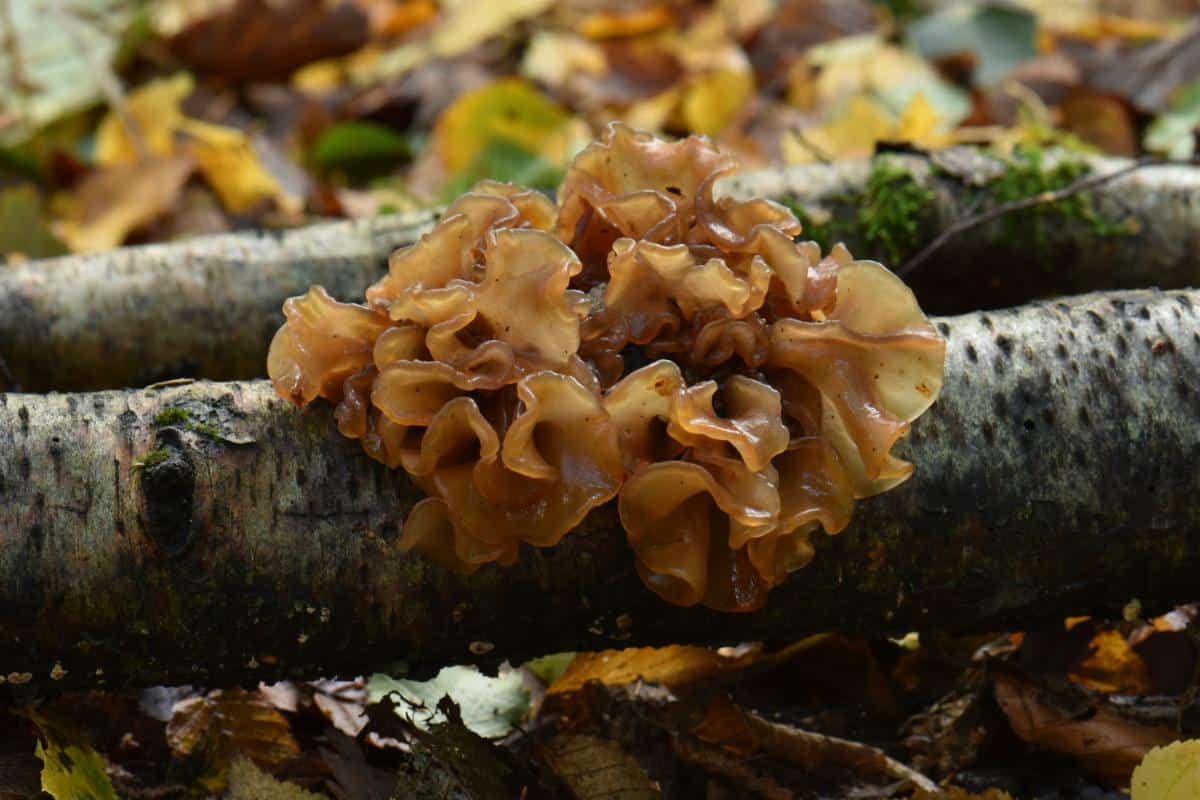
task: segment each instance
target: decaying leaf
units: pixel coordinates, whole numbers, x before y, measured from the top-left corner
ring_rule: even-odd
[[[1144,694],[1151,692],[1152,684],[1148,668],[1142,658],[1133,650],[1125,636],[1115,629],[1100,630],[1090,643],[1090,654],[1068,675],[1071,679],[1099,692],[1110,694]]]
[[[1191,800],[1200,797],[1200,738],[1172,743],[1166,746],[1152,748],[1133,772],[1131,784],[1132,800]]]
[[[51,232],[46,219],[42,200],[34,187],[27,183],[0,189],[0,253],[9,260],[44,258],[63,254],[67,251],[62,242]]]
[[[291,0],[273,3],[266,0],[239,0],[228,10],[197,21],[170,39],[170,49],[196,74],[215,77],[234,85],[252,81],[277,81],[285,79],[299,67],[316,60],[350,53],[366,43],[368,30],[367,18],[353,3],[343,2],[331,7],[322,0]]]
[[[1041,690],[1033,683],[1014,674],[998,671],[993,678],[995,695],[998,703],[1007,716],[1015,734],[1026,741],[1053,751],[1075,757],[1092,772],[1120,782],[1128,780],[1131,772],[1151,748],[1169,743],[1177,737],[1166,727],[1152,727],[1125,719],[1110,708],[1099,707],[1075,717],[1043,700]]]
[[[60,222],[56,231],[74,252],[83,252],[111,248],[122,244],[130,233],[152,222],[167,212],[174,204],[188,178],[195,169],[195,164],[189,156],[175,156],[107,167],[87,176],[71,193],[62,195],[58,204]]]
[[[394,692],[397,697],[396,712],[421,730],[428,730],[430,726],[446,721],[437,706],[444,697],[449,697],[460,709],[462,722],[469,730],[485,738],[500,738],[511,732],[516,724],[524,718],[529,708],[530,694],[524,687],[521,672],[512,670],[495,677],[485,676],[472,667],[450,667],[442,669],[431,681],[397,680],[381,674],[373,675],[367,685],[369,702],[376,703]]]
[[[201,749],[213,755],[218,767],[227,766],[235,754],[246,757],[265,769],[274,770],[297,756],[300,750],[286,718],[257,694],[243,690],[216,690],[205,696],[186,699],[177,704],[166,729],[167,742],[176,756],[185,757]]]
[[[230,766],[228,800],[322,800],[324,796],[308,791],[293,783],[278,780],[259,768],[247,758],[235,757]]]
[[[560,734],[546,742],[541,751],[542,756],[554,772],[568,787],[577,800],[595,800],[617,797],[627,800],[649,800],[662,797],[662,793],[635,758],[624,750],[617,742],[590,735]]]
[[[56,800],[118,800],[107,772],[104,758],[91,747],[86,738],[63,723],[37,714],[29,714],[40,732],[35,752],[43,764],[41,776],[43,790]]]
[[[564,672],[547,690],[548,696],[579,690],[586,682],[594,680],[612,686],[628,684],[638,680],[663,685],[673,689],[695,683],[719,674],[739,671],[755,662],[761,654],[761,648],[756,648],[735,657],[725,657],[708,648],[694,646],[670,646],[661,648],[640,648],[578,653]]]

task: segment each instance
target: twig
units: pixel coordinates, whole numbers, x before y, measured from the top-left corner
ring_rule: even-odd
[[[1096,188],[1141,168],[1172,163],[1154,158],[1144,158],[1112,172],[1085,177],[1067,186],[1004,204],[961,220],[948,227],[932,241],[897,270],[896,274],[902,277],[919,268],[951,240],[968,231],[1008,214],[1037,206],[1053,204],[1085,191]]]

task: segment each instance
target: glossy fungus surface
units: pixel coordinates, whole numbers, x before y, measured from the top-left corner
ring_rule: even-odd
[[[321,397],[333,404],[339,429],[389,468],[403,468],[428,495],[406,518],[402,543],[465,575],[487,563],[512,564],[522,545],[553,546],[595,508],[614,499],[644,583],[669,602],[735,611],[761,608],[770,589],[813,558],[812,533],[836,534],[848,524],[854,501],[887,490],[905,479],[914,468],[890,453],[895,442],[936,399],[942,383],[944,345],[904,284],[877,262],[857,261],[840,245],[824,256],[813,242],[795,241],[801,227],[789,210],[764,198],[741,202],[714,196],[714,183],[736,164],[701,137],[671,143],[616,124],[575,159],[555,202],[529,189],[486,181],[458,199],[422,240],[392,256],[387,275],[366,290],[364,304],[339,303],[318,287],[284,305],[287,321],[272,342],[267,369],[279,395],[301,406]]]

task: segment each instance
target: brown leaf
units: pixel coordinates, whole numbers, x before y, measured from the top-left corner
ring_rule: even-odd
[[[215,691],[204,697],[191,698],[178,703],[166,730],[167,740],[176,756],[187,756],[202,746],[210,747],[229,758],[235,753],[245,756],[266,769],[273,770],[299,755],[300,749],[285,717],[257,694],[238,689]]]
[[[700,681],[718,674],[740,670],[757,660],[760,653],[758,649],[737,657],[725,657],[710,649],[693,646],[670,646],[662,648],[633,648],[617,651],[584,652],[577,654],[561,677],[547,689],[547,696],[579,690],[588,681],[595,680],[607,685],[623,685],[639,680],[675,688]]]
[[[122,244],[130,233],[156,220],[171,208],[195,166],[194,161],[185,155],[105,167],[91,174],[69,193],[62,196],[60,205],[61,221],[57,232],[74,252],[108,249]]]
[[[1127,782],[1134,768],[1151,748],[1171,742],[1177,737],[1173,732],[1163,727],[1151,727],[1127,720],[1110,708],[1103,706],[1095,707],[1082,714],[1069,715],[1045,702],[1042,690],[1034,683],[1015,674],[997,672],[993,677],[995,695],[998,703],[1008,717],[1014,733],[1023,740],[1056,752],[1076,757],[1090,771],[1119,782]]]
[[[1110,154],[1129,157],[1138,155],[1137,137],[1126,105],[1112,96],[1080,87],[1069,91],[1060,106],[1063,128],[1073,133],[1086,142]]]
[[[265,0],[238,0],[234,6],[226,11],[194,23],[171,38],[168,44],[173,53],[197,74],[213,77],[233,85],[257,81],[265,82],[282,81],[298,68],[311,62],[352,52],[367,44],[368,17],[358,8],[347,1],[328,9],[322,0],[292,0],[273,4]]]
[[[623,750],[617,742],[595,736],[561,734],[547,741],[542,750],[542,756],[558,776],[568,786],[576,800],[599,800],[603,798],[619,797],[632,800],[660,798],[662,793],[633,756]]]

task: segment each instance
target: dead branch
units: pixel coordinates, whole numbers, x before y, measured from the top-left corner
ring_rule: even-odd
[[[381,275],[390,251],[413,241],[434,220],[432,212],[351,222],[326,223],[283,233],[241,233],[0,267],[0,357],[8,363],[17,385],[27,391],[76,390],[134,386],[180,376],[227,380],[261,377],[270,336],[282,321],[281,301],[319,283],[340,299],[361,298],[364,287]],[[1150,286],[1173,288],[1200,285],[1200,168],[1155,165],[1111,179],[1088,192],[1099,218],[1136,232],[1103,236],[1087,219],[1053,219],[1041,242],[1009,241],[1000,220],[993,220],[945,244],[911,278],[925,308],[937,314],[1000,307],[1056,294]],[[816,216],[855,220],[870,171],[870,162],[842,162],[751,174],[727,182],[725,190],[738,196],[763,195],[790,201]],[[934,192],[928,216],[931,237],[984,207],[996,163],[988,161],[950,173],[917,156],[888,156],[910,170],[916,181]],[[1093,162],[1098,177],[1122,170],[1129,162],[1101,159]],[[845,236],[855,254],[871,252],[860,231],[848,230]]]
[[[611,508],[601,509],[555,549],[525,551],[514,568],[487,567],[465,580],[396,549],[399,526],[418,494],[400,472],[389,472],[336,432],[327,406],[300,412],[277,399],[266,382],[189,384],[89,394],[0,395],[0,674],[9,682],[61,687],[119,683],[212,683],[386,670],[424,675],[446,663],[511,659],[564,650],[687,642],[794,641],[809,632],[844,628],[875,635],[925,628],[987,630],[1080,614],[1114,612],[1136,597],[1151,611],[1194,597],[1200,537],[1200,291],[1110,293],[936,320],[949,341],[946,385],[938,405],[917,423],[903,450],[919,466],[915,477],[893,492],[859,503],[851,528],[833,539],[820,538],[816,560],[773,593],[766,609],[746,616],[669,606],[641,585]],[[155,417],[167,407],[186,410],[189,420],[160,426]]]

